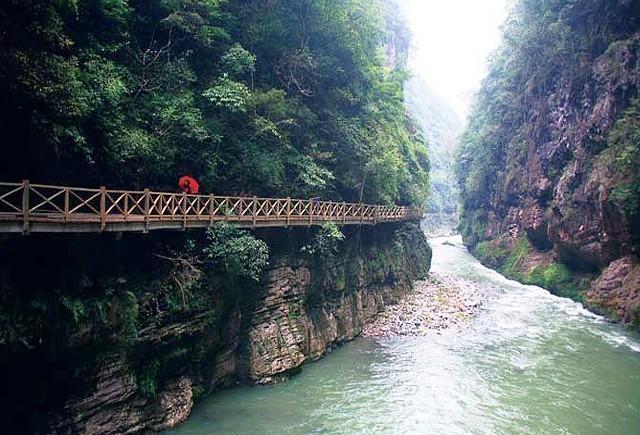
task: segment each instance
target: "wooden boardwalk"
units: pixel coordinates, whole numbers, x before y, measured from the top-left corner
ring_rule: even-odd
[[[95,189],[32,184],[27,180],[20,183],[0,183],[0,233],[19,233],[28,234],[34,232],[54,233],[61,232],[147,232],[153,230],[171,230],[193,228],[205,228],[222,221],[232,222],[243,227],[278,227],[319,225],[329,221],[341,225],[357,225],[418,220],[423,216],[422,210],[414,208],[313,200],[307,199],[240,197],[205,195],[190,195],[182,193],[157,192],[148,190],[140,191],[111,190],[103,187]]]

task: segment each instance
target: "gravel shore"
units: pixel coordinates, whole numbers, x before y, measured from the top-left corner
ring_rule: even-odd
[[[375,321],[365,327],[362,334],[363,337],[409,336],[424,335],[430,332],[464,325],[478,312],[486,294],[483,288],[469,281],[440,274],[431,273],[430,277],[425,281],[416,282],[413,294],[409,295],[397,305],[390,306],[378,315]]]

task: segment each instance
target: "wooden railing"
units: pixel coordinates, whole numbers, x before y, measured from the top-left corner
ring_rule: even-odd
[[[105,188],[93,189],[32,184],[28,180],[21,183],[0,183],[0,232],[21,232],[25,234],[32,232],[106,232],[139,231],[146,232],[157,229],[180,229],[206,227],[221,221],[233,222],[241,226],[252,227],[316,225],[331,221],[342,225],[371,224],[421,219],[422,211],[414,208],[313,200],[309,199],[238,197],[159,192],[146,189],[142,191],[111,190]]]

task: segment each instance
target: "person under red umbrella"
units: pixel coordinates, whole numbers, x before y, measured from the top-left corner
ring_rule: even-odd
[[[180,177],[178,181],[178,185],[180,190],[188,194],[199,194],[199,184],[193,176],[189,175],[185,175]]]

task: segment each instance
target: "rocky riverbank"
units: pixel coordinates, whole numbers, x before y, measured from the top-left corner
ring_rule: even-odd
[[[479,310],[486,296],[484,289],[472,282],[458,278],[432,272],[427,280],[417,282],[414,287],[414,291],[399,303],[388,307],[377,316],[375,320],[363,329],[362,337],[410,336],[423,335],[433,331],[461,327],[469,321]]]

